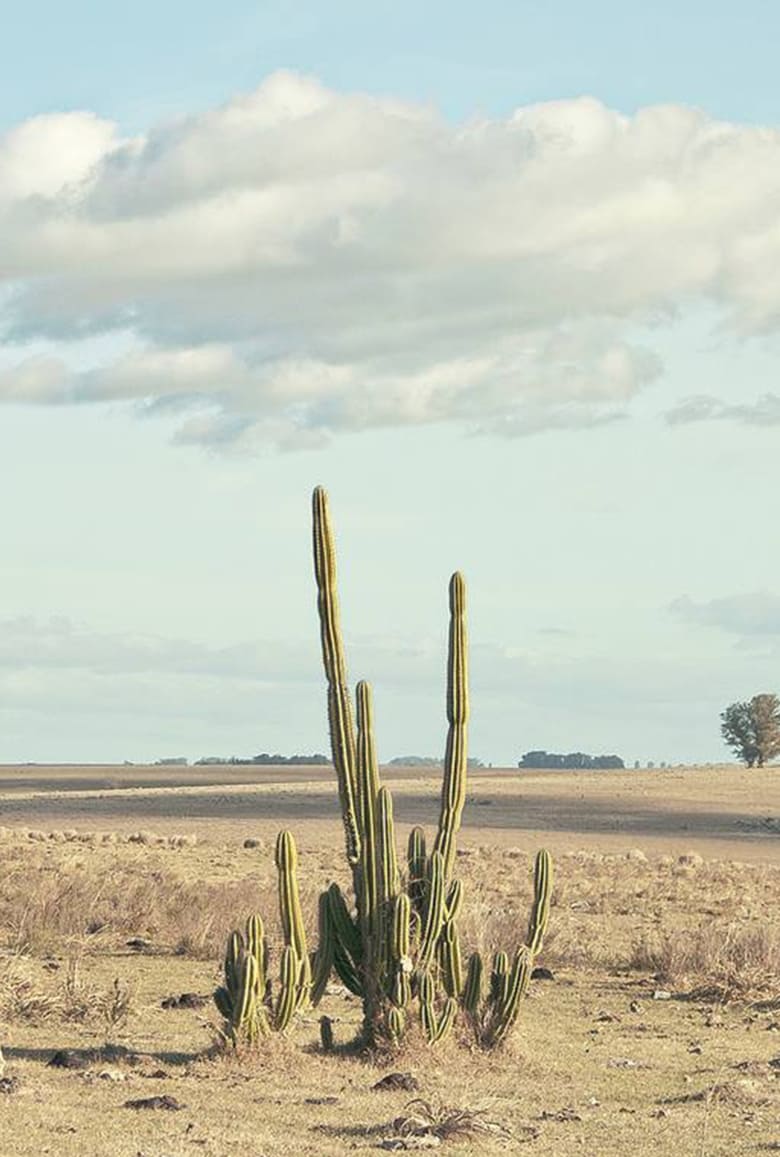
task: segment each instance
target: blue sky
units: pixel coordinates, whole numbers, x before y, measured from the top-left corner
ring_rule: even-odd
[[[473,754],[506,765],[530,748],[619,752],[630,760],[712,761],[722,757],[717,714],[728,701],[776,687],[780,609],[776,523],[780,280],[780,95],[772,75],[780,18],[772,3],[656,5],[651,13],[615,3],[363,5],[168,4],[107,13],[105,4],[31,4],[9,17],[0,53],[0,453],[6,496],[0,637],[0,760],[98,760],[322,749],[326,743],[309,552],[309,490],[328,486],[337,523],[351,673],[375,683],[380,754],[435,753],[443,746],[443,657],[448,573],[459,566],[469,579],[473,685]]]

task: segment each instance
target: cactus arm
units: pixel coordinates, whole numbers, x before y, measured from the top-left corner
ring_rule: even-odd
[[[447,921],[444,925],[443,936],[440,942],[441,946],[443,983],[448,996],[459,998],[463,987],[462,960],[458,930],[455,921]]]
[[[431,1043],[435,1043],[444,1039],[448,1036],[452,1029],[456,1018],[458,1006],[457,1000],[453,997],[448,997],[444,1004],[443,1008],[438,1020],[433,1038]]]
[[[234,931],[229,937],[227,942],[224,969],[225,987],[233,1001],[237,999],[241,984],[241,961],[244,951],[244,943],[240,932]]]
[[[443,856],[446,878],[451,873],[455,852],[455,839],[459,828],[466,795],[467,760],[467,730],[469,714],[467,645],[465,610],[465,584],[461,573],[455,572],[450,581],[450,620],[447,679],[447,704],[448,732],[446,748],[439,823],[435,847]]]
[[[246,936],[247,953],[255,959],[257,966],[257,987],[258,999],[262,1000],[265,991],[267,979],[266,975],[267,953],[263,922],[260,916],[256,914],[249,917],[247,921]]]
[[[400,888],[395,841],[392,798],[389,788],[382,786],[377,793],[377,818],[379,883],[378,890],[381,907],[390,905],[398,893]]]
[[[352,707],[346,680],[346,669],[341,632],[336,576],[335,551],[327,494],[321,486],[313,492],[313,543],[315,575],[318,591],[318,605],[323,663],[328,686],[328,716],[333,762],[336,773],[345,833],[347,858],[354,870],[361,858],[361,839],[359,825],[355,751],[356,747]]]
[[[243,1032],[247,1035],[250,1044],[254,1043],[257,1005],[257,964],[255,958],[247,953],[242,960],[242,975],[241,986],[238,1003],[233,1007],[233,1027],[236,1034]]]
[[[470,956],[463,996],[463,1005],[466,1012],[473,1017],[478,1013],[482,998],[483,961],[480,954],[476,952]]]
[[[496,1007],[500,1007],[505,1000],[509,979],[509,961],[507,953],[503,951],[494,953],[490,983],[490,1001]]]
[[[424,899],[427,861],[425,832],[420,826],[414,826],[409,833],[407,857],[408,883],[408,890],[411,900],[417,910],[421,909]]]
[[[358,908],[364,947],[370,946],[375,951],[378,928],[378,896],[377,892],[379,879],[376,811],[378,788],[378,772],[374,738],[371,687],[364,680],[356,686],[357,716],[357,771],[358,793],[361,809],[362,855],[360,865],[360,888]],[[367,959],[366,965],[372,967]]]
[[[387,1034],[391,1043],[398,1045],[403,1035],[406,1024],[406,1016],[402,1008],[393,1006],[389,1008],[387,1015]]]
[[[362,946],[359,930],[349,913],[345,899],[338,885],[334,882],[329,886],[328,893],[329,910],[336,942],[340,944],[344,953],[354,961],[356,966],[360,964],[362,959]]]
[[[534,878],[534,899],[529,924],[527,939],[527,947],[532,955],[538,954],[541,949],[549,919],[553,885],[553,871],[552,860],[548,851],[543,849],[536,855]]]
[[[527,992],[530,980],[533,957],[523,946],[516,955],[503,998],[494,1016],[488,1035],[488,1043],[492,1045],[499,1044],[504,1040],[515,1023],[522,998]]]
[[[445,906],[445,917],[447,921],[457,920],[462,907],[463,897],[463,886],[461,880],[454,880],[447,891]]]
[[[329,896],[327,890],[319,896],[318,911],[318,946],[311,967],[312,976],[311,987],[311,1004],[316,1007],[324,994],[334,963],[334,935],[330,915]]]
[[[216,1006],[223,1019],[228,1022],[232,1021],[233,1009],[233,1002],[229,993],[225,987],[221,986],[214,991],[213,998]]]
[[[287,1028],[298,1003],[298,991],[300,975],[300,963],[293,948],[288,944],[282,951],[280,973],[280,989],[274,1014],[274,1020],[277,1031],[282,1032]]]
[[[293,835],[288,831],[281,831],[278,836],[276,846],[276,864],[278,875],[279,906],[285,944],[293,948],[296,957],[302,964],[298,987],[299,993],[298,1008],[307,1002],[310,983],[310,966],[297,880],[297,852]]]
[[[434,851],[430,861],[426,905],[418,954],[418,969],[425,970],[431,965],[444,918],[444,865],[442,856],[438,851]]]
[[[346,988],[356,996],[363,997],[364,993],[362,982],[353,961],[344,951],[342,946],[338,939],[334,939],[334,967],[337,974]]]

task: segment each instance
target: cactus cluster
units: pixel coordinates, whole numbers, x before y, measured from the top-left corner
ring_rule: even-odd
[[[469,712],[465,582],[457,571],[450,580],[446,712],[448,725],[438,826],[429,855],[424,831],[417,826],[410,831],[404,872],[398,865],[391,792],[380,782],[375,743],[371,687],[365,682],[357,683],[354,709],[347,681],[336,578],[335,550],[327,496],[319,486],[313,494],[313,541],[322,655],[326,679],[329,729],[352,886],[351,898],[334,882],[319,896],[317,952],[308,955],[295,875],[295,846],[289,832],[280,833],[276,852],[281,920],[284,938],[278,996],[272,998],[260,917],[251,917],[245,938],[234,932],[229,941],[225,961],[225,984],[214,994],[230,1040],[254,1043],[271,1030],[284,1031],[295,1011],[307,1003],[318,1004],[332,970],[363,1005],[363,1040],[369,1046],[398,1044],[415,1016],[431,1045],[447,1036],[459,1018],[472,1027],[477,1044],[489,1048],[503,1041],[515,1022],[547,924],[552,887],[550,854],[540,851],[536,861],[534,901],[526,940],[510,958],[503,951],[494,955],[489,986],[483,984],[485,967],[480,954],[472,954],[464,971],[458,923],[463,897],[463,883],[454,877],[457,837],[466,796],[467,738]]]
[[[457,571],[450,580],[446,710],[448,726],[438,826],[433,849],[428,857],[424,831],[416,826],[409,835],[405,880],[398,871],[391,794],[379,781],[374,734],[371,690],[364,681],[356,686],[356,727],[347,681],[336,578],[335,549],[326,493],[318,487],[313,495],[313,543],[323,661],[328,689],[328,719],[354,891],[354,913],[340,889],[332,885],[326,914],[334,946],[333,965],[345,985],[363,999],[366,1042],[399,1041],[407,1024],[409,1003],[416,997],[422,1029],[430,1043],[443,1039],[453,1027],[460,1007],[474,1026],[479,1043],[489,1046],[502,1040],[514,1022],[548,918],[552,882],[551,861],[546,852],[537,859],[536,890],[527,943],[518,950],[504,982],[483,999],[477,980],[483,970],[479,957],[472,957],[465,980],[457,921],[463,894],[461,882],[453,877],[457,837],[466,795],[467,735],[469,712],[465,582]]]
[[[262,918],[256,914],[248,918],[244,935],[236,930],[229,935],[224,962],[224,983],[214,993],[215,1003],[224,1020],[223,1035],[234,1045],[244,1044],[253,1045],[272,1031],[282,1032],[287,1028],[295,1012],[311,1001],[313,987],[312,974],[320,981],[323,963],[322,954],[319,950],[311,960],[308,954],[297,881],[297,853],[292,833],[283,830],[278,836],[276,846],[276,865],[278,876],[279,908],[284,940],[280,961],[280,972],[276,994],[268,974],[269,954]]]

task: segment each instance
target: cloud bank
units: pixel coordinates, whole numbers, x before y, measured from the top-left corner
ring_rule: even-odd
[[[179,440],[252,451],[262,445],[314,446],[340,432],[427,423],[456,423],[469,430],[512,436],[550,428],[590,426],[619,418],[662,369],[655,354],[636,342],[634,331],[704,301],[716,306],[724,323],[743,333],[772,331],[780,326],[780,131],[713,121],[700,111],[674,106],[649,107],[628,118],[588,98],[520,108],[506,120],[450,124],[427,106],[330,91],[310,78],[278,72],[247,96],[132,139],[90,112],[37,116],[0,138],[0,401],[50,405],[118,402],[177,416]]]

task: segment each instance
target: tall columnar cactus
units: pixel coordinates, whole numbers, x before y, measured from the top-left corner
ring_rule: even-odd
[[[448,730],[439,824],[433,852],[428,857],[423,830],[414,828],[409,842],[407,879],[403,888],[397,858],[391,793],[380,784],[376,756],[371,689],[365,681],[356,684],[356,733],[349,699],[336,584],[335,549],[326,494],[318,487],[313,498],[313,542],[323,660],[328,688],[328,710],[334,766],[337,774],[349,863],[353,874],[354,912],[337,885],[329,890],[328,914],[334,941],[333,964],[344,984],[364,1000],[364,1035],[369,1042],[400,1037],[409,1018],[401,1014],[415,994],[427,1008],[424,1023],[430,1040],[440,1039],[450,1028],[456,1012],[448,1002],[455,999],[453,984],[459,982],[460,952],[455,921],[463,890],[452,878],[456,841],[466,792],[468,693],[465,605],[465,583],[459,573],[450,582],[450,620],[447,677],[447,708]],[[436,1009],[440,984],[445,991],[440,1014]],[[434,998],[422,1002],[421,987],[428,994],[433,984]]]
[[[458,572],[452,576],[449,588],[449,627],[446,710],[448,727],[438,827],[432,852],[428,857],[423,829],[414,827],[409,837],[405,886],[401,888],[394,838],[392,802],[388,789],[380,785],[376,758],[371,691],[365,681],[356,685],[357,734],[349,696],[336,583],[335,550],[327,497],[320,487],[313,494],[313,542],[323,660],[328,688],[328,712],[332,748],[354,890],[354,912],[337,885],[331,885],[324,907],[335,969],[346,986],[364,1000],[364,1035],[370,1043],[382,1037],[397,1042],[407,1023],[406,1009],[413,994],[418,998],[422,1028],[432,1043],[451,1030],[459,1004],[476,1029],[479,1043],[490,1046],[503,1039],[515,1021],[548,920],[552,879],[549,855],[541,853],[537,860],[534,900],[526,943],[516,952],[511,965],[505,953],[499,953],[494,960],[489,994],[482,996],[483,965],[479,955],[472,956],[464,979],[457,921],[463,898],[462,885],[452,875],[466,790],[469,705],[465,582]]]
[[[243,1043],[254,1045],[271,1031],[283,1032],[288,1026],[294,1013],[310,1000],[314,1002],[321,997],[331,968],[333,948],[327,921],[320,923],[320,945],[313,959],[314,985],[312,981],[312,962],[308,956],[296,875],[297,855],[294,839],[289,831],[281,831],[277,839],[276,854],[280,916],[284,939],[277,992],[274,997],[272,982],[267,977],[269,955],[262,920],[257,914],[249,917],[244,935],[236,930],[228,938],[224,966],[224,983],[214,992],[214,1001],[225,1022],[224,1035],[234,1046]],[[320,913],[325,906],[321,900]]]
[[[297,1009],[320,1000],[332,970],[363,1003],[363,1038],[367,1044],[397,1044],[416,1017],[431,1044],[450,1034],[460,1011],[483,1048],[501,1043],[514,1025],[548,921],[552,883],[551,859],[545,851],[537,856],[532,910],[526,940],[510,957],[502,951],[494,955],[489,977],[480,954],[472,954],[464,971],[458,923],[463,900],[463,884],[453,876],[457,838],[466,796],[467,742],[469,714],[465,582],[458,572],[450,580],[446,711],[448,726],[438,827],[430,855],[422,827],[410,832],[404,873],[398,867],[391,793],[380,781],[376,754],[371,687],[365,682],[357,683],[355,713],[348,688],[336,578],[335,550],[326,493],[318,487],[313,495],[313,541],[322,655],[326,678],[329,728],[353,891],[349,900],[335,881],[319,897],[317,950],[309,954],[298,894],[295,844],[289,832],[279,834],[275,851],[284,944],[276,993],[267,977],[268,957],[261,918],[251,917],[244,936],[234,931],[227,944],[224,983],[214,994],[229,1040],[254,1043],[270,1031],[285,1031]]]
[[[465,612],[465,585],[462,575],[456,572],[451,578],[449,591],[450,617],[447,681],[447,716],[449,726],[445,754],[440,816],[435,848],[443,857],[445,878],[451,874],[455,853],[455,843],[466,795],[467,759],[467,729],[469,714],[468,681],[468,659]]]
[[[315,573],[317,585],[323,663],[328,685],[327,698],[329,727],[333,762],[337,777],[342,814],[345,831],[347,859],[354,872],[361,859],[361,845],[356,763],[356,745],[352,705],[346,678],[346,669],[340,623],[340,614],[336,582],[335,550],[330,525],[327,493],[318,486],[313,493],[313,544]]]

